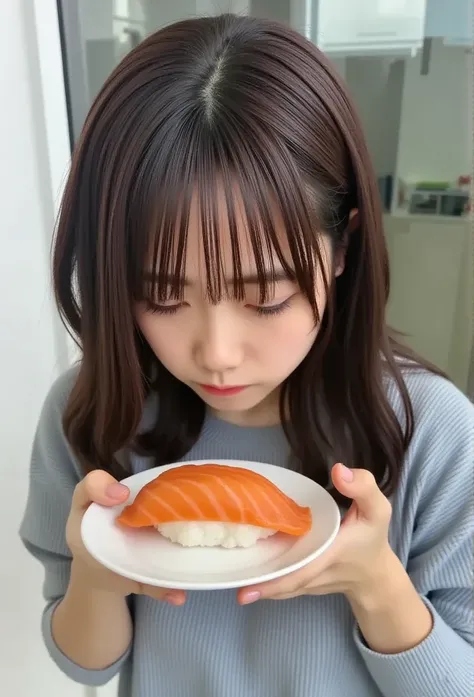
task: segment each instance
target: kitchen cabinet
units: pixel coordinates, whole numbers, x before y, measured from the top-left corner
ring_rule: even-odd
[[[387,311],[387,320],[390,326],[406,334],[404,341],[420,354],[446,372],[462,391],[466,390],[473,330],[472,313],[473,290],[472,273],[472,262],[473,244],[470,224],[468,220],[447,221],[434,219],[424,220],[422,216],[408,216],[404,218],[388,215],[384,219],[391,269],[391,291]]]
[[[439,37],[444,38],[446,43],[453,45],[469,45],[473,43],[473,7],[472,0],[438,0],[427,0],[425,34],[429,37]]]
[[[310,31],[312,40],[324,51],[351,54],[395,53],[415,52],[423,45],[426,11],[426,0],[313,0],[313,2],[305,2],[306,13],[312,15],[306,18],[306,27]]]

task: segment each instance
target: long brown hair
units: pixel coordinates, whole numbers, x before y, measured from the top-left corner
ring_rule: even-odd
[[[306,475],[327,486],[329,462],[336,457],[350,465],[370,469],[387,495],[394,489],[413,430],[413,412],[398,360],[410,354],[391,337],[384,320],[389,290],[389,268],[376,180],[357,113],[344,85],[330,62],[316,47],[288,27],[266,20],[226,15],[180,22],[156,32],[126,56],[109,78],[92,106],[75,151],[60,214],[54,253],[54,285],[61,316],[83,350],[79,373],[64,414],[65,434],[86,470],[103,467],[119,477],[128,473],[115,456],[121,449],[137,448],[161,464],[182,458],[199,437],[205,414],[204,402],[160,365],[134,323],[133,304],[144,295],[144,270],[153,250],[154,290],[160,297],[164,292],[162,274],[175,278],[173,292],[178,298],[186,248],[189,209],[193,190],[198,187],[209,297],[217,302],[223,293],[215,191],[218,181],[224,184],[233,254],[235,296],[242,297],[242,277],[232,190],[239,189],[263,295],[269,282],[264,276],[263,250],[272,250],[310,301],[317,317],[315,290],[321,232],[330,235],[335,248],[344,242],[351,209],[359,209],[358,223],[349,240],[344,274],[329,281],[329,299],[318,337],[310,353],[282,386],[281,405],[287,407],[290,419],[282,419],[294,456]],[[156,421],[147,432],[136,437],[146,398],[156,391],[160,397]],[[406,412],[401,425],[387,399],[385,378],[395,380]],[[282,252],[269,201],[277,201],[291,254],[291,264]],[[330,434],[321,421],[321,403],[331,425]]]

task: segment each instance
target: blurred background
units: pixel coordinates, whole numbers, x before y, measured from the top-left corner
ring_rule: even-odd
[[[17,0],[0,4],[3,39],[0,43],[0,208],[1,212],[0,299],[0,432],[1,444],[0,587],[0,693],[17,697],[111,697],[117,693],[115,683],[93,691],[67,681],[45,655],[39,631],[42,572],[24,553],[16,539],[25,500],[31,441],[44,397],[53,379],[70,364],[74,351],[56,317],[50,291],[49,258],[52,232],[71,152],[92,101],[111,70],[127,52],[154,30],[178,19],[227,11],[269,17],[291,24],[330,56],[347,83],[360,112],[377,173],[392,268],[392,289],[388,312],[388,323],[406,334],[407,343],[448,373],[462,391],[474,397],[474,254],[472,206],[473,142],[473,0],[273,0]]]

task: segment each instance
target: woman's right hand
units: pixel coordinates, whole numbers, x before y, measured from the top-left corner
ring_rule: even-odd
[[[80,577],[81,585],[85,583],[92,588],[107,591],[123,597],[133,594],[141,594],[176,605],[184,605],[186,598],[185,591],[165,589],[146,585],[125,578],[105,568],[88,553],[82,541],[81,532],[81,523],[85,512],[91,503],[96,503],[104,506],[111,507],[122,504],[126,501],[129,495],[129,490],[125,485],[121,484],[108,473],[101,470],[95,470],[86,475],[84,479],[76,486],[66,528],[66,540],[73,556],[72,573]]]

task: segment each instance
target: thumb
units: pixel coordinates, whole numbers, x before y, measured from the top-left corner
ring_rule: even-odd
[[[102,470],[94,470],[86,475],[84,479],[76,486],[73,497],[72,505],[76,510],[86,509],[91,503],[95,503],[106,506],[112,506],[117,505],[126,501],[129,495],[129,490],[125,485],[121,484],[110,474]]]
[[[352,499],[356,503],[359,514],[368,520],[374,520],[380,522],[389,522],[391,515],[391,506],[388,500],[380,490],[372,473],[364,469],[350,469],[346,467],[340,462],[333,467],[331,474],[334,485],[338,491],[348,498]]]

